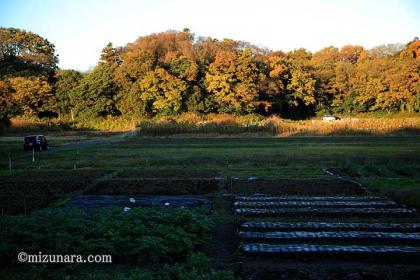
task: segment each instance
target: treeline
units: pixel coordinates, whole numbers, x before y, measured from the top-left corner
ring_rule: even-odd
[[[302,49],[286,52],[263,49],[246,42],[225,39],[221,41],[207,37],[196,37],[186,29],[182,32],[170,31],[138,38],[135,42],[115,49],[110,42],[103,50],[98,63],[92,71],[84,74],[74,70],[60,70],[57,66],[58,60],[54,45],[36,34],[13,28],[0,28],[0,118],[4,124],[16,115],[56,118],[66,121],[79,121],[117,116],[129,119],[151,117],[158,115],[176,115],[184,112],[207,113],[232,113],[237,114],[256,113],[266,115],[274,114],[292,118],[303,118],[315,115],[336,113],[343,114],[374,112],[395,112],[399,111],[418,112],[420,108],[420,41],[416,38],[404,46],[396,45],[384,45],[368,50],[360,46],[347,45],[340,49],[331,46],[314,53]]]

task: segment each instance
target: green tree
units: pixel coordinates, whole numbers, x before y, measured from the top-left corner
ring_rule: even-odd
[[[139,117],[147,113],[143,104],[141,104],[139,83],[144,76],[155,68],[155,63],[152,56],[148,53],[142,50],[136,49],[131,49],[122,54],[122,63],[115,71],[115,80],[119,90],[118,95],[118,101],[117,105],[119,110],[123,116],[135,117]]]
[[[42,75],[48,77],[57,69],[58,57],[55,53],[55,46],[47,40],[36,34],[15,28],[0,28],[0,80],[2,77],[21,76],[25,76]]]
[[[120,49],[114,48],[112,43],[110,41],[102,50],[100,58],[99,63],[104,63],[117,66],[122,63],[121,62]]]
[[[74,115],[82,119],[94,119],[100,117],[115,116],[120,114],[116,106],[116,94],[115,85],[113,79],[113,66],[106,63],[97,65],[92,72],[85,75],[78,86],[70,93],[70,98],[74,103]]]
[[[138,84],[138,90],[136,90],[140,95],[140,99],[143,104],[141,110],[154,114],[173,115],[181,112],[184,98],[187,91],[187,83],[172,75],[162,68],[157,68],[156,70],[148,72],[142,80]]]
[[[74,119],[73,107],[75,106],[75,102],[70,98],[72,97],[71,92],[76,88],[77,88],[82,78],[82,74],[77,71],[73,70],[59,70],[55,76],[55,101],[57,105],[60,117],[65,117],[70,115],[71,120],[75,120]]]

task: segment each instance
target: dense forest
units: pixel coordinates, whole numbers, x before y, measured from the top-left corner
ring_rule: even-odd
[[[15,116],[43,118],[57,118],[63,121],[83,122],[84,120],[117,117],[129,119],[152,117],[158,115],[177,115],[187,111],[200,114],[217,113],[277,115],[288,118],[305,118],[316,115],[329,114],[349,114],[371,112],[418,112],[420,108],[420,41],[416,38],[405,45],[383,45],[367,50],[361,46],[348,45],[341,48],[331,46],[314,53],[302,48],[288,52],[266,50],[246,42],[227,39],[221,41],[207,37],[197,37],[186,28],[182,32],[170,31],[141,37],[123,47],[115,47],[110,43],[105,46],[96,66],[86,73],[58,68],[58,57],[55,52],[55,46],[47,40],[31,32],[12,28],[0,28],[0,121],[5,125]]]

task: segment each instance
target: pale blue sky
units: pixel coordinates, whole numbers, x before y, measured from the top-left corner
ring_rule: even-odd
[[[209,0],[205,1],[183,0],[178,1],[160,0],[37,0],[0,0],[0,27],[14,27],[33,31],[55,44],[60,60],[59,67],[85,70],[96,64],[102,48],[110,41],[119,46],[133,41],[140,36],[168,30],[181,30],[186,26],[197,35],[208,36],[220,39],[229,38],[247,41],[274,50],[289,50],[302,47],[315,51],[330,45],[341,46],[348,44],[360,44],[368,48],[385,43],[404,43],[420,35],[420,0],[335,0],[293,0],[288,1],[274,0]]]

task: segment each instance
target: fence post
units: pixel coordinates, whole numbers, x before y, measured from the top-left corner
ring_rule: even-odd
[[[9,156],[9,170],[11,174],[12,172],[12,162],[10,154]]]
[[[33,152],[32,155],[32,162],[35,162],[35,150],[33,147],[32,152]]]

